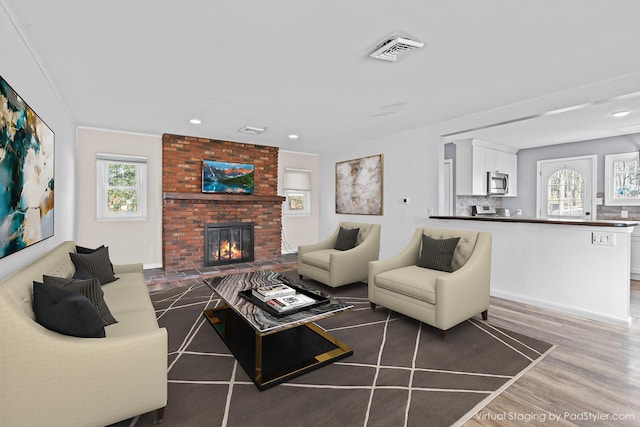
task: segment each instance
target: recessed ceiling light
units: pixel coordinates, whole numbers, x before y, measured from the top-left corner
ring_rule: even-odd
[[[294,140],[299,138],[299,136],[295,134],[292,134],[288,135],[289,140],[290,139],[294,139]]]
[[[193,118],[188,121],[192,124],[198,124],[198,125],[202,123],[202,121],[196,118]]]
[[[631,113],[630,112],[629,110],[625,110],[621,111],[618,111],[611,114],[614,117],[622,117],[626,116]]]

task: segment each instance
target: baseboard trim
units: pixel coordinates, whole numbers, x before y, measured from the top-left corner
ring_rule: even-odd
[[[151,269],[162,268],[164,264],[160,263],[151,263],[149,264],[143,264],[143,268],[144,270]]]
[[[617,326],[630,328],[633,321],[631,316],[621,318],[581,309],[575,307],[563,305],[548,301],[524,296],[498,290],[491,290],[491,295],[497,297],[551,310],[558,312],[583,318],[602,322]]]

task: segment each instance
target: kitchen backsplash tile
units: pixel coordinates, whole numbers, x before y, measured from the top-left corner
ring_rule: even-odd
[[[457,196],[456,201],[456,216],[471,216],[471,207],[475,205],[486,205],[490,206],[494,208],[498,208],[503,207],[501,203],[502,199],[499,197],[477,196]]]
[[[602,220],[621,220],[640,221],[640,206],[609,206],[601,205],[596,208],[597,215],[597,219]],[[625,210],[628,214],[628,218],[622,218],[621,211]],[[598,192],[596,197],[604,199],[604,192]]]

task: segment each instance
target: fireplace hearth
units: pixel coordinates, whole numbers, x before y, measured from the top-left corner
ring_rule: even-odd
[[[234,223],[226,223],[206,224],[204,229],[205,257],[205,266],[213,266],[244,262],[249,262],[254,260],[254,223],[246,222],[238,222]]]

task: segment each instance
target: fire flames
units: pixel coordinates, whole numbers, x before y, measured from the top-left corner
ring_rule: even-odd
[[[230,243],[227,239],[221,243],[220,248],[220,259],[240,259],[242,256],[242,252],[237,246],[237,242]]]

